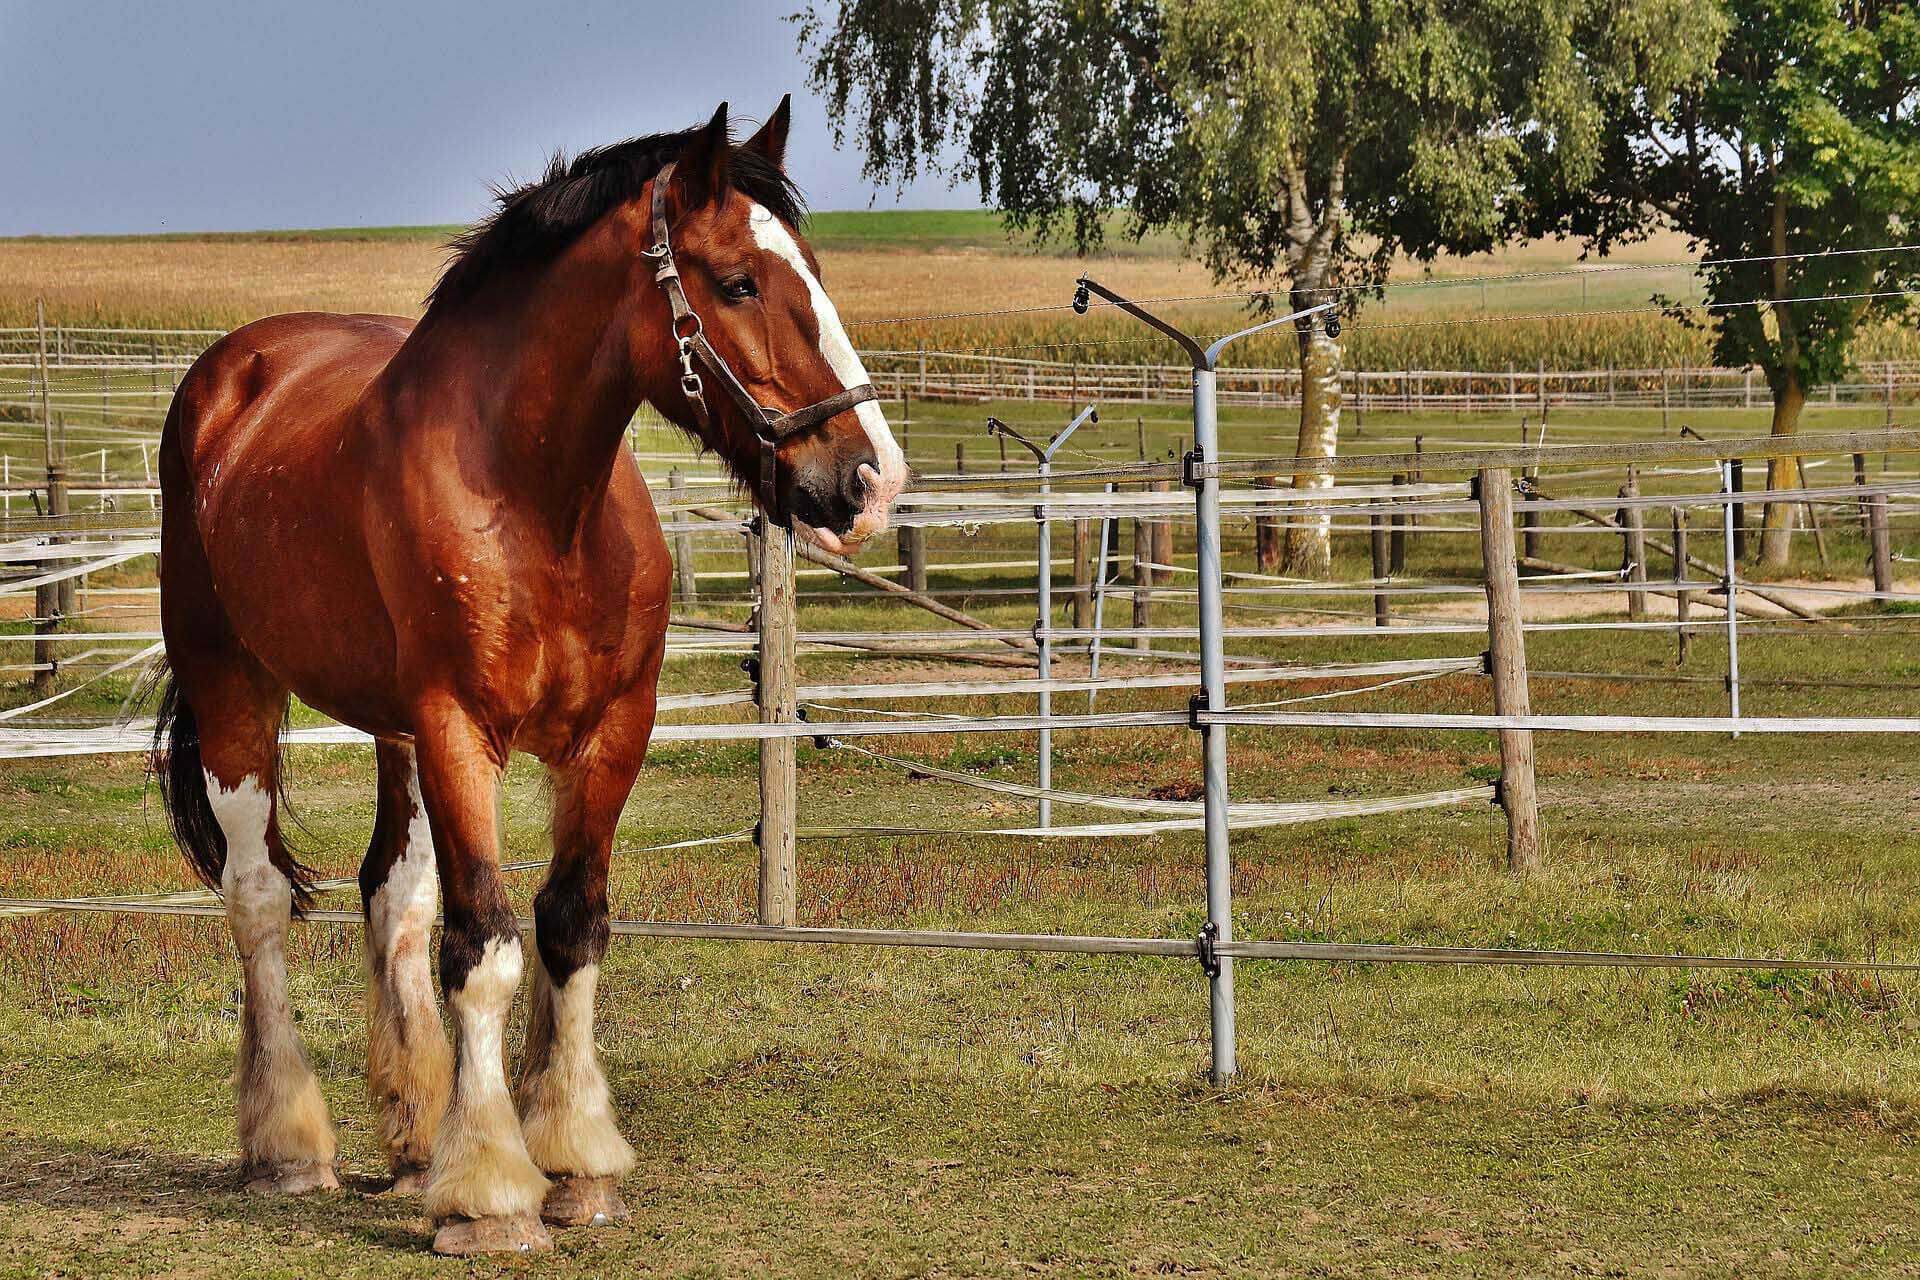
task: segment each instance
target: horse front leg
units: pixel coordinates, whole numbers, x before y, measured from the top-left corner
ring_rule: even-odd
[[[448,699],[416,709],[416,753],[419,787],[429,818],[445,904],[445,923],[440,950],[441,984],[455,1024],[455,1072],[451,1104],[436,1136],[423,1207],[437,1225],[434,1251],[457,1255],[550,1249],[551,1240],[537,1216],[549,1184],[529,1155],[507,1086],[504,1045],[508,1014],[522,975],[522,949],[517,924],[499,873],[495,799],[503,761],[478,725]]]
[[[554,858],[548,880],[535,898],[537,965],[518,1095],[524,1131],[533,1159],[556,1182],[543,1207],[544,1220],[555,1225],[604,1225],[628,1216],[616,1184],[635,1164],[634,1150],[619,1132],[594,1041],[594,1008],[600,965],[609,938],[607,880],[612,845],[619,817],[635,780],[651,727],[652,699],[640,713],[613,717],[577,757],[552,769]]]

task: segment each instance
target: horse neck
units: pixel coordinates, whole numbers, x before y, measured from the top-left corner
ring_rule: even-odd
[[[447,314],[429,314],[396,361],[401,378],[432,388],[430,402],[458,413],[485,447],[479,450],[493,487],[534,510],[561,545],[571,545],[583,519],[605,491],[627,427],[658,373],[633,370],[629,353],[630,264],[597,244],[591,233],[550,262],[487,283]]]

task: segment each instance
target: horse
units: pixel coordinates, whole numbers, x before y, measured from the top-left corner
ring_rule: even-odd
[[[619,1130],[592,1037],[596,984],[609,933],[607,883],[612,837],[648,749],[667,626],[671,560],[651,497],[623,434],[643,401],[716,453],[769,521],[842,554],[884,531],[909,471],[802,236],[804,203],[785,170],[789,99],[748,140],[734,143],[723,103],[706,125],[556,157],[541,180],[497,192],[494,212],[458,239],[420,317],[306,313],[264,318],[222,337],[185,374],[167,414],[158,458],[162,491],[161,612],[168,670],[155,737],[169,822],[193,869],[221,894],[245,979],[236,1091],[243,1178],[253,1191],[291,1193],[338,1188],[336,1134],[289,1009],[283,938],[314,882],[281,837],[280,742],[290,696],[376,739],[376,825],[358,878],[367,922],[368,1087],[396,1189],[420,1193],[442,1254],[551,1248],[547,1226],[616,1221],[627,1213],[616,1186],[636,1157]],[[530,1016],[516,1086],[509,1092],[503,1035],[523,970],[522,939],[499,872],[496,794],[512,751],[543,762],[552,787],[552,865],[535,899]],[[438,897],[445,896],[438,976],[455,1031],[452,1052],[435,1006],[428,953]]]

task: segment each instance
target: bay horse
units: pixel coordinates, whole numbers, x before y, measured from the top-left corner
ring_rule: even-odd
[[[638,138],[553,162],[542,180],[500,193],[492,216],[462,236],[419,321],[379,315],[293,314],[253,322],[216,342],[183,378],[167,415],[159,456],[162,494],[161,611],[169,676],[156,735],[169,818],[193,868],[221,893],[246,980],[236,1088],[244,1175],[256,1191],[291,1193],[337,1187],[335,1133],[289,1009],[283,938],[312,881],[281,840],[279,739],[290,695],[377,739],[376,825],[359,877],[368,927],[368,1084],[396,1188],[421,1192],[442,1253],[549,1248],[543,1223],[580,1224],[625,1216],[615,1185],[636,1157],[618,1129],[592,1037],[598,967],[609,939],[607,881],[612,838],[649,744],[668,620],[670,559],[657,514],[623,434],[643,401],[711,447],[770,519],[847,553],[885,529],[908,470],[799,231],[804,209],[784,167],[790,110],[786,100],[748,142],[732,142],[724,103],[703,128]],[[499,870],[495,795],[511,751],[541,759],[552,781],[553,861],[536,899],[532,1002],[518,1085],[509,1093],[503,1034],[523,968],[521,939]],[[446,900],[438,973],[456,1033],[451,1055],[433,997],[428,947],[439,894]]]

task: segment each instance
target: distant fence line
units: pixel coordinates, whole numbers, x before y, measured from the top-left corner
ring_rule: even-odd
[[[1760,408],[1770,404],[1770,389],[1760,368],[1689,367],[1552,370],[1541,364],[1531,369],[1481,370],[1343,370],[1341,377],[1344,403],[1355,412],[1537,410],[1576,405],[1642,408]],[[1061,361],[964,352],[879,350],[863,352],[873,383],[889,398],[973,402],[993,400],[1124,403],[1183,401],[1190,393],[1190,371],[1183,365]],[[223,331],[207,329],[135,329],[52,326],[0,328],[0,404],[39,394],[38,370],[44,341],[50,396],[103,406],[169,391],[182,373]],[[1810,404],[1881,405],[1920,402],[1920,361],[1866,361],[1843,379],[1809,389]],[[1298,405],[1301,376],[1298,368],[1230,368],[1219,372],[1219,400],[1251,408]]]

